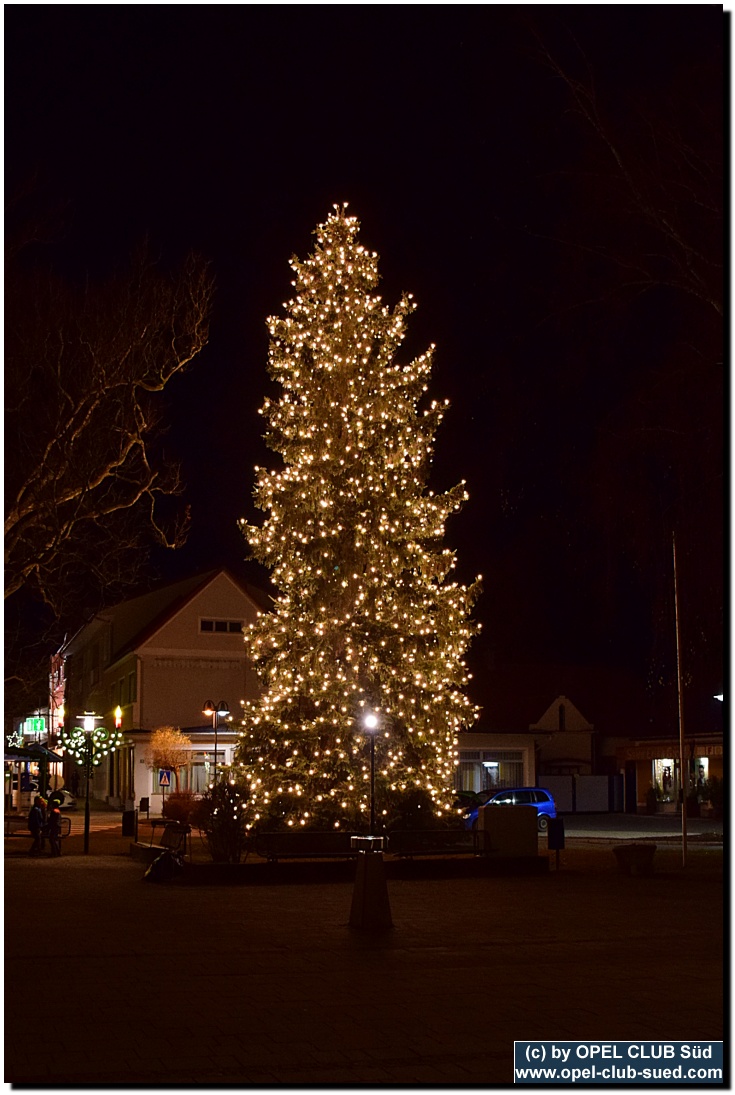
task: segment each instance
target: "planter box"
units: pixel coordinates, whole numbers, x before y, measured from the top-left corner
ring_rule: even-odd
[[[621,871],[628,875],[653,875],[655,853],[658,845],[643,843],[632,843],[632,844],[616,846],[612,850]]]

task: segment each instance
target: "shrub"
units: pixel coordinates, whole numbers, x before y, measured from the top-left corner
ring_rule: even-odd
[[[429,792],[419,789],[405,792],[388,793],[386,797],[387,816],[383,819],[387,830],[420,829],[440,829],[457,826],[459,822],[456,810],[450,810],[439,817]]]
[[[711,777],[707,782],[705,788],[705,794],[711,804],[716,818],[722,817],[723,809],[724,792],[723,781],[715,777]]]
[[[163,806],[162,813],[165,818],[185,824],[189,824],[189,819],[196,803],[196,800],[193,792],[181,792],[175,791],[166,796]]]
[[[245,784],[222,779],[205,793],[195,804],[188,821],[203,834],[209,852],[215,862],[228,863],[239,863],[247,847],[248,837],[244,807],[249,799]]]

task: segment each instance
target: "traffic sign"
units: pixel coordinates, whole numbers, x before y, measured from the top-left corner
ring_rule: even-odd
[[[159,769],[158,780],[160,787],[170,787],[171,783],[171,770],[163,769]]]

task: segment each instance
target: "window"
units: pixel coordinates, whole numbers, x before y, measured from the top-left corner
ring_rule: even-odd
[[[128,682],[129,680],[129,689],[128,702],[133,704],[137,699],[137,672],[133,672],[129,674]]]
[[[197,794],[203,794],[207,789],[207,772],[204,763],[194,763],[191,768],[190,783],[190,790]]]
[[[512,805],[514,800],[513,794],[509,792],[510,793],[499,794],[493,797],[491,801],[492,805]]]
[[[200,633],[236,634],[242,632],[243,624],[243,620],[212,619],[200,619]]]
[[[519,791],[515,793],[515,805],[528,805],[534,803],[535,799],[534,791]]]

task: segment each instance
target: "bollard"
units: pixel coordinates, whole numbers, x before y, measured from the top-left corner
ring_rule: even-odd
[[[548,818],[547,837],[547,844],[548,850],[554,850],[556,858],[556,870],[559,870],[559,851],[565,849],[564,819],[558,818]]]
[[[356,876],[349,922],[350,927],[373,931],[387,930],[393,927],[382,852],[382,838],[353,837],[352,846],[358,848]]]

